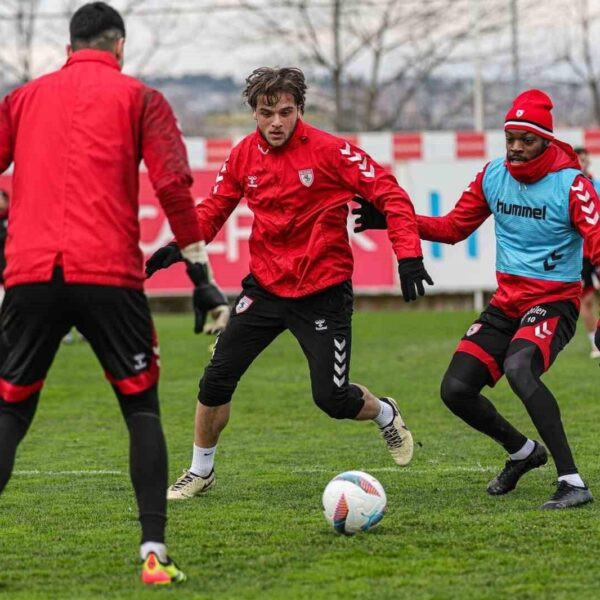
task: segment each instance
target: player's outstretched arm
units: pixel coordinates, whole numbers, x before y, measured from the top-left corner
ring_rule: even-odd
[[[417,299],[417,294],[421,296],[425,295],[425,290],[423,282],[433,285],[433,281],[425,269],[422,258],[417,257],[413,258],[406,258],[398,260],[398,269],[403,297],[406,302]],[[386,216],[376,209],[374,205],[360,197],[356,196],[353,200],[359,204],[359,208],[352,209],[352,214],[357,215],[356,224],[354,231],[358,233],[370,229],[387,229]]]
[[[465,190],[452,210],[444,216],[436,217],[417,215],[417,221],[420,239],[444,243],[454,244],[465,239],[474,231],[490,216],[491,212],[483,191],[483,177],[487,164]]]

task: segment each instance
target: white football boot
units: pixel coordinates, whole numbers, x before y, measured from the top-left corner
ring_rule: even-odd
[[[177,479],[175,483],[167,489],[167,500],[181,500],[188,499],[208,491],[215,485],[216,479],[214,469],[205,478],[195,474],[188,470],[184,470],[182,475]]]
[[[392,407],[394,413],[394,417],[390,424],[380,429],[382,435],[386,442],[389,451],[397,465],[404,466],[410,463],[413,455],[413,440],[412,435],[406,426],[400,414],[395,400],[389,397],[385,397],[380,400],[386,402]]]

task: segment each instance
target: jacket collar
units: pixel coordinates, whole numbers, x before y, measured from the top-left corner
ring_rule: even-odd
[[[67,60],[67,61],[63,67],[64,68],[76,63],[87,62],[99,62],[116,69],[121,70],[120,66],[114,55],[111,52],[107,51],[91,49],[82,49],[74,52]]]
[[[283,146],[277,147],[271,146],[262,135],[258,127],[256,130],[254,136],[258,149],[262,154],[279,153],[295,148],[304,143],[308,140],[306,125],[299,116],[295,128],[290,138]]]

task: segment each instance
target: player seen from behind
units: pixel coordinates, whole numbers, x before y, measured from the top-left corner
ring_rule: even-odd
[[[170,106],[159,92],[121,73],[126,28],[119,13],[103,2],[92,2],[77,9],[71,20],[67,63],[59,70],[32,81],[10,93],[0,105],[0,173],[14,161],[13,184],[4,277],[7,290],[1,313],[0,364],[0,492],[6,486],[13,468],[16,449],[32,421],[44,381],[62,338],[73,325],[87,338],[117,396],[129,432],[131,477],[137,500],[142,533],[140,552],[143,563],[142,580],[150,585],[184,581],[185,577],[168,555],[165,547],[167,454],[160,418],[157,388],[159,370],[157,340],[143,288],[143,259],[139,246],[138,168],[142,158],[182,253],[198,274],[204,272],[201,284],[207,287],[206,252],[190,189],[192,180],[183,141]]]

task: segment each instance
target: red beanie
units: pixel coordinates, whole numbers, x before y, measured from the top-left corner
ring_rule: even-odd
[[[529,131],[549,140],[553,140],[553,120],[551,112],[553,105],[549,96],[540,90],[536,89],[531,89],[522,93],[514,99],[513,103],[506,115],[504,129],[513,129]]]

